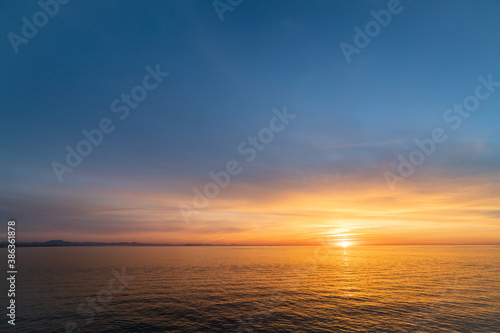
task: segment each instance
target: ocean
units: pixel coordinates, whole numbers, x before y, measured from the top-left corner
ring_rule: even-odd
[[[34,247],[17,249],[16,327],[7,324],[5,313],[2,327],[14,332],[299,332],[500,332],[500,246],[353,246],[349,247],[279,246],[176,246],[154,247]],[[1,293],[7,292],[8,286],[4,280]]]

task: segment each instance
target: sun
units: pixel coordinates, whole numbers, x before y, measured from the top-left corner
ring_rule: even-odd
[[[351,245],[351,243],[347,241],[341,241],[337,244],[340,246],[344,248],[346,248]]]

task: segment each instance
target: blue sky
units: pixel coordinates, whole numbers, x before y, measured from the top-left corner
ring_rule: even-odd
[[[342,42],[353,43],[354,26],[362,27],[371,20],[370,11],[386,9],[389,1],[244,1],[220,20],[211,1],[72,1],[59,7],[59,12],[15,53],[7,35],[10,31],[20,35],[23,15],[30,19],[41,8],[36,1],[5,1],[0,4],[0,30],[4,37],[0,47],[0,122],[1,219],[18,218],[23,240],[63,239],[68,240],[129,240],[131,234],[145,232],[142,240],[152,239],[145,231],[161,231],[164,242],[201,241],[229,242],[233,227],[248,235],[253,230],[249,225],[230,221],[236,214],[245,214],[254,222],[266,211],[263,207],[258,214],[235,207],[246,201],[258,206],[265,193],[274,194],[324,192],[324,186],[336,187],[339,179],[352,185],[353,193],[361,186],[377,189],[382,197],[407,195],[406,189],[418,192],[437,181],[440,185],[433,193],[458,190],[438,181],[493,186],[499,180],[500,160],[500,90],[492,94],[456,131],[448,130],[449,138],[408,180],[398,186],[405,194],[389,192],[383,176],[385,171],[396,171],[399,154],[408,154],[414,147],[414,140],[428,137],[434,127],[447,127],[441,116],[448,108],[474,93],[480,75],[500,81],[500,3],[496,1],[401,1],[402,10],[361,53],[353,55],[351,63],[347,63],[338,44]],[[179,202],[191,202],[192,188],[209,182],[208,171],[222,169],[227,161],[238,158],[237,145],[269,124],[273,108],[285,107],[297,116],[244,170],[206,211],[213,224],[185,224],[177,210]],[[95,128],[104,117],[112,119],[116,129],[60,183],[51,166],[52,161],[64,162],[66,145],[74,147],[84,138],[80,131]],[[147,66],[156,67],[171,74],[122,122],[110,108],[110,103],[142,82]],[[255,224],[262,230],[285,227],[284,217],[277,213],[274,220]],[[487,213],[499,220],[500,214],[486,204]],[[254,241],[258,236],[245,238],[238,234],[233,240]],[[462,198],[460,204],[470,204],[470,198]]]

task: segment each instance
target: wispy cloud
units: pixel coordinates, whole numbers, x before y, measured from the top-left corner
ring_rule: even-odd
[[[400,145],[404,143],[404,141],[400,139],[395,139],[397,140],[392,140],[375,142],[371,142],[349,143],[343,143],[317,146],[317,148],[322,150],[335,149],[351,148],[364,147],[378,147],[385,146]]]

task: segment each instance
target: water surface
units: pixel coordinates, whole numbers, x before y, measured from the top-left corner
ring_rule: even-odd
[[[375,247],[324,248],[316,247],[76,247],[20,248],[18,252],[17,332],[192,332],[454,332],[500,332],[500,246],[379,246]],[[112,271],[118,275],[133,276],[120,282]]]

